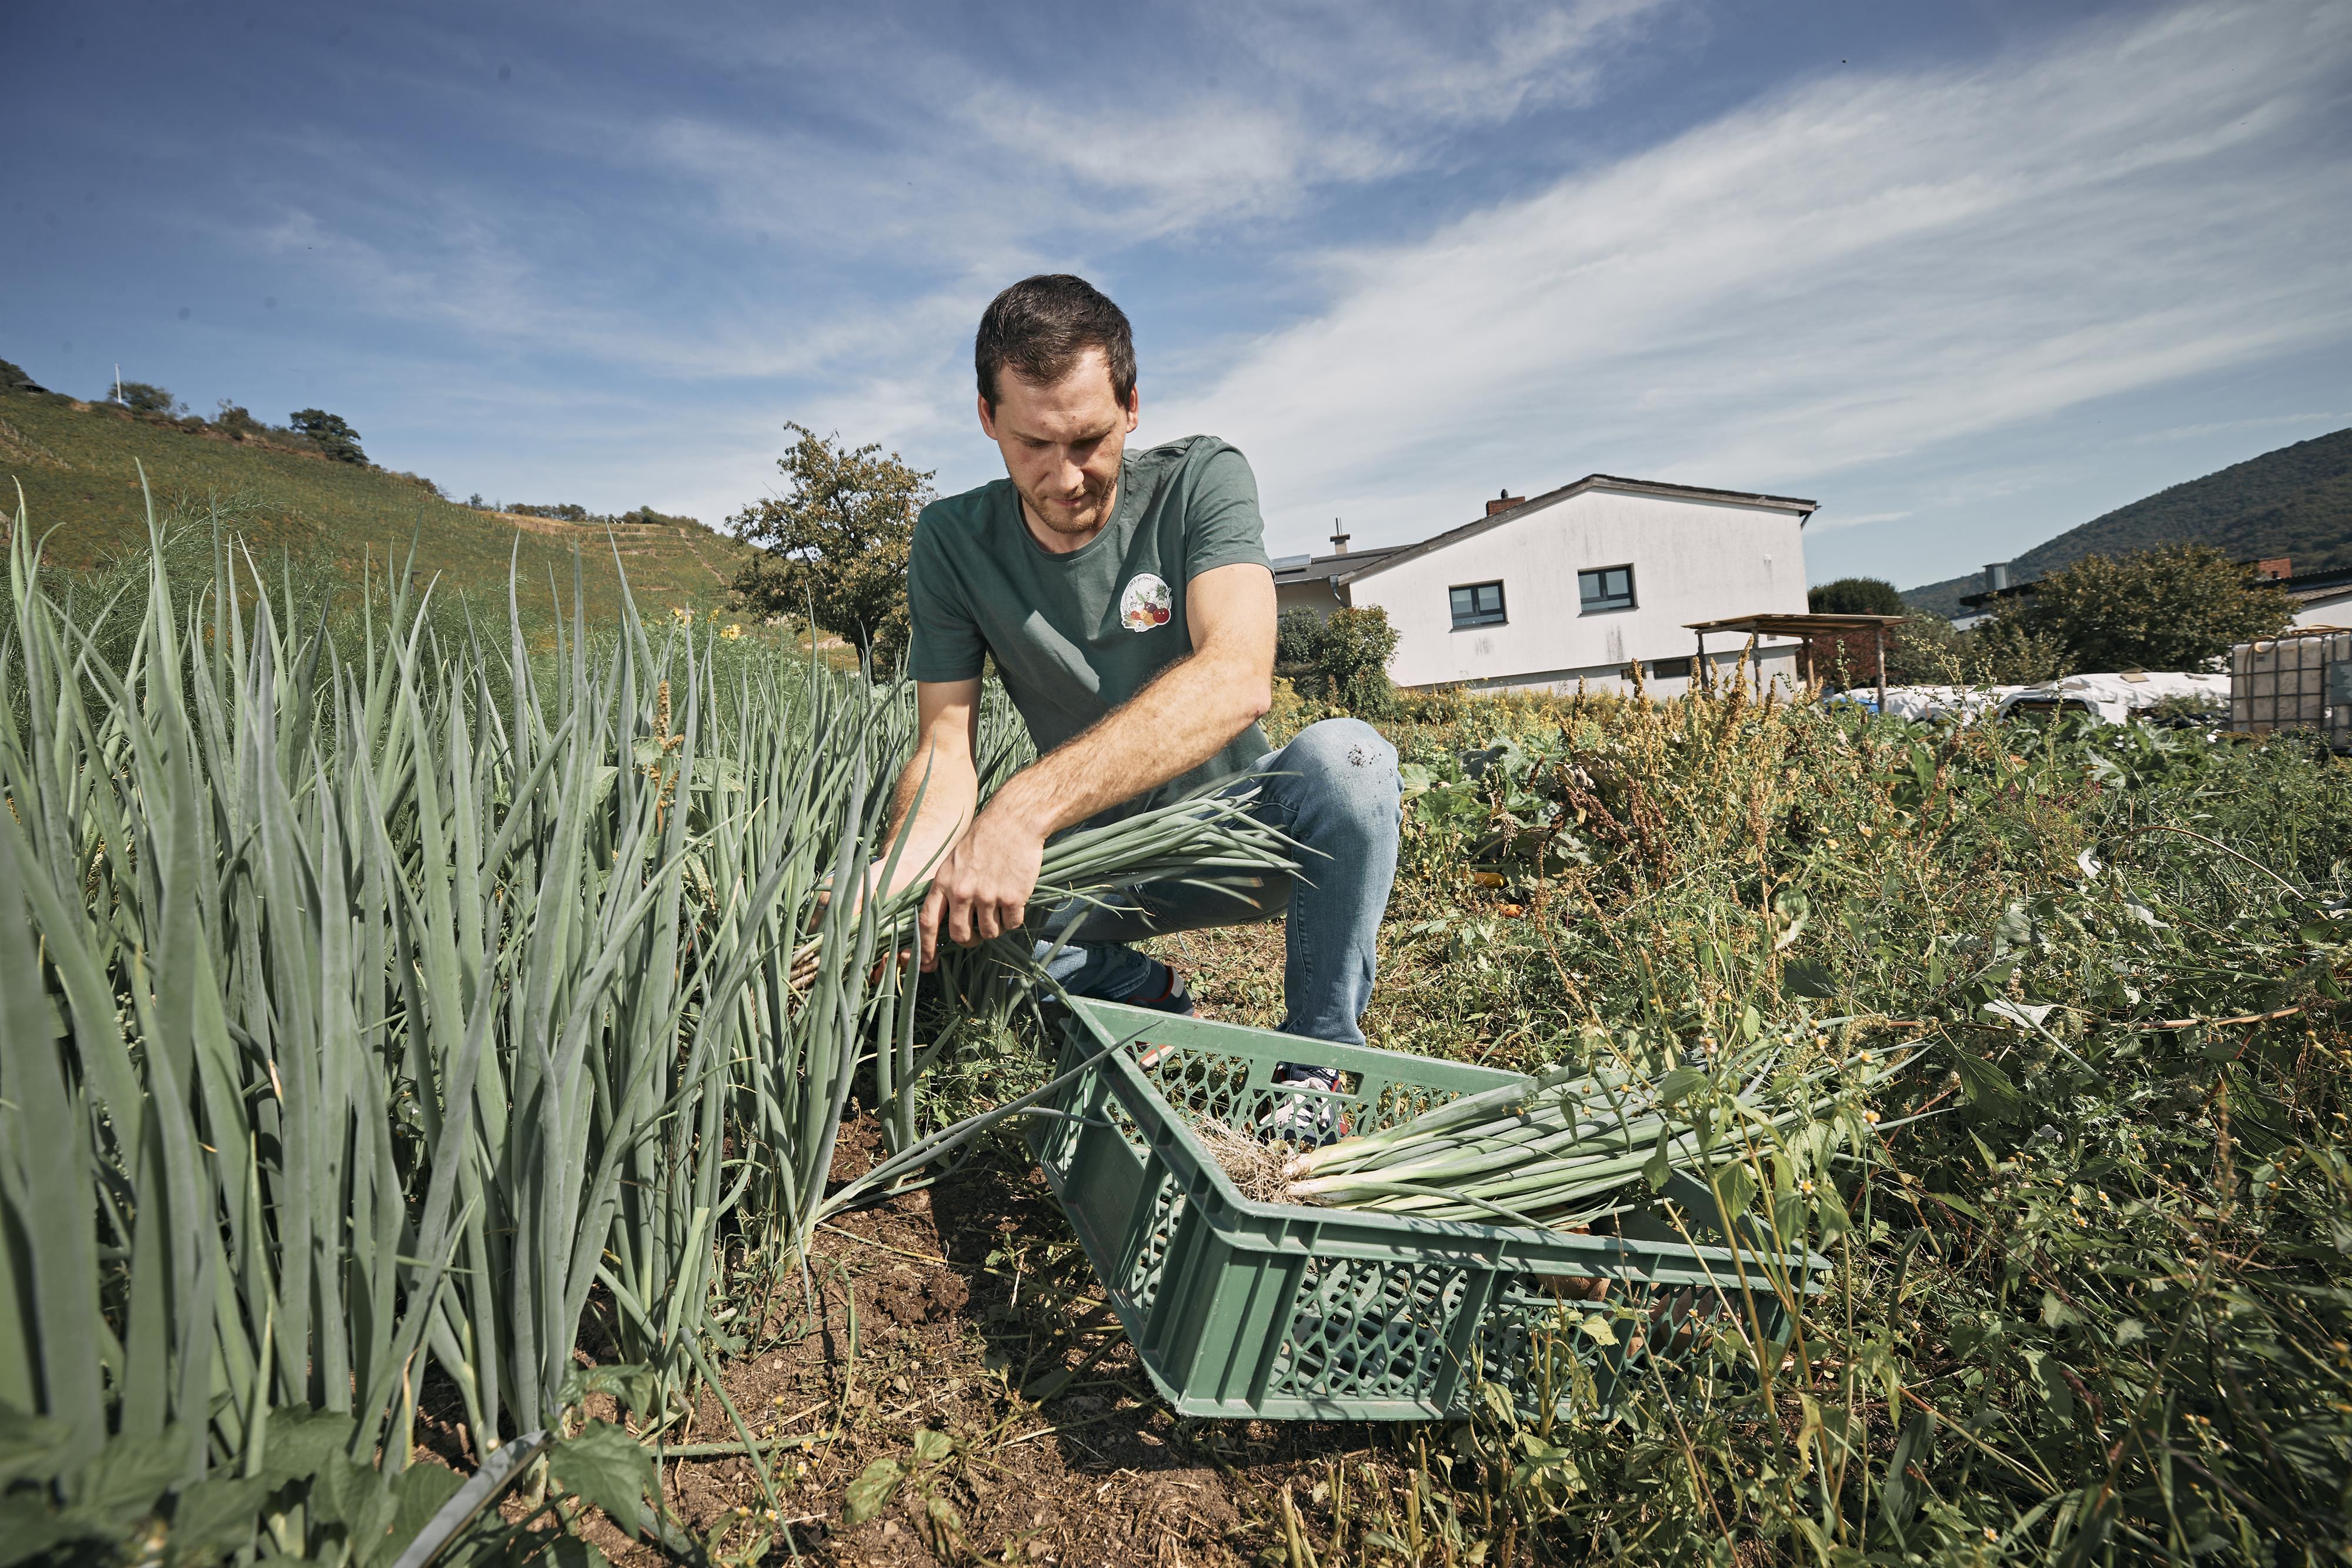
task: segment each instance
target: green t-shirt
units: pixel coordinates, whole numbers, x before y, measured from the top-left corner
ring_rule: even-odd
[[[1240,452],[1214,437],[1194,436],[1125,455],[1114,515],[1101,533],[1074,553],[1049,553],[1031,537],[1009,478],[928,505],[919,518],[908,570],[912,634],[910,669],[918,682],[950,682],[978,678],[989,653],[1041,754],[1066,741],[1133,695],[1166,666],[1192,651],[1185,613],[1189,582],[1204,571],[1237,563],[1267,564],[1254,475]],[[1132,814],[1244,769],[1270,748],[1262,730],[1254,723],[1208,762],[1095,818],[1095,825]]]

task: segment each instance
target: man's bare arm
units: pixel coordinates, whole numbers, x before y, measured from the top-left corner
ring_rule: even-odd
[[[954,682],[917,682],[918,744],[894,790],[890,833],[884,839],[885,854],[875,862],[871,874],[877,883],[893,841],[900,845],[887,893],[928,877],[971,823],[977,802],[976,751],[982,682],[976,679]]]
[[[1193,648],[1119,707],[1008,781],[940,866],[922,915],[924,960],[929,966],[940,933],[959,943],[985,940],[1019,925],[1034,886],[1045,841],[1050,835],[1170,780],[1212,758],[1270,706],[1276,601],[1270,573],[1262,565],[1236,564],[1204,572],[1188,583],[1187,623]]]
[[[1205,572],[1188,584],[1187,620],[1194,651],[1165,670],[1126,703],[1009,781],[992,799],[988,810],[1021,817],[1044,839],[1209,761],[1270,706],[1276,615],[1272,575],[1261,566],[1236,564]]]

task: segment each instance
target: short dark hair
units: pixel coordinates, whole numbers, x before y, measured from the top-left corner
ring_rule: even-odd
[[[1062,379],[1087,349],[1102,349],[1107,359],[1114,395],[1123,407],[1129,400],[1136,383],[1136,365],[1129,320],[1115,303],[1078,276],[1059,274],[1032,276],[1003,290],[984,311],[975,338],[974,360],[980,394],[992,412],[998,402],[998,371],[1008,366],[1026,379],[1046,384]]]

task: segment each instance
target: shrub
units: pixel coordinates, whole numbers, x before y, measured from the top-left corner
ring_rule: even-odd
[[[1386,717],[1397,712],[1397,695],[1386,673],[1399,639],[1381,608],[1339,608],[1327,618],[1302,607],[1283,612],[1277,622],[1276,673],[1289,681],[1303,701],[1338,707],[1361,717]]]
[[[1287,674],[1307,670],[1315,664],[1324,625],[1324,617],[1311,609],[1294,608],[1282,612],[1278,619],[1276,660],[1277,669]]]
[[[624,525],[648,526],[667,528],[700,528],[699,519],[688,516],[666,514],[647,506],[641,506],[620,515],[616,521]]]
[[[185,413],[184,405],[178,402],[166,389],[149,383],[131,381],[120,382],[119,389],[121,404],[137,413],[177,416]]]
[[[306,437],[323,454],[333,460],[360,465],[369,462],[360,444],[360,434],[341,418],[316,408],[297,411],[289,416],[291,428]]]
[[[2237,643],[2278,632],[2292,620],[2294,603],[2280,589],[2253,582],[2250,570],[2209,546],[2180,544],[2119,557],[2090,556],[2038,580],[2033,593],[2004,601],[1993,622],[1985,628],[1985,645],[2014,653],[2030,646],[2048,647],[2055,653],[2053,674],[2136,669],[2192,671],[2210,668]]]
[[[1814,613],[1902,615],[1907,611],[1898,591],[1888,581],[1874,578],[1848,577],[1817,586],[1808,591],[1809,611]]]
[[[212,423],[215,427],[230,434],[235,439],[243,440],[267,434],[268,427],[253,416],[247,409],[226,399],[220,399],[216,406],[218,410]]]
[[[894,453],[886,457],[877,443],[849,450],[836,434],[821,438],[798,423],[786,423],[798,439],[777,465],[789,484],[785,494],[754,502],[728,520],[735,536],[761,548],[746,562],[732,582],[737,602],[747,612],[764,616],[811,610],[817,625],[840,636],[867,657],[898,658],[908,648],[909,633],[906,579],[917,517],[930,497],[930,472],[914,470]]]

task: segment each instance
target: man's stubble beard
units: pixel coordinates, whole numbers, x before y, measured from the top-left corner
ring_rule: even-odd
[[[1024,509],[1032,524],[1044,533],[1064,538],[1083,538],[1098,534],[1110,519],[1116,502],[1118,482],[1116,477],[1099,496],[1089,487],[1087,499],[1091,503],[1084,516],[1088,521],[1055,522],[1052,514],[1033,497],[1023,494]]]

